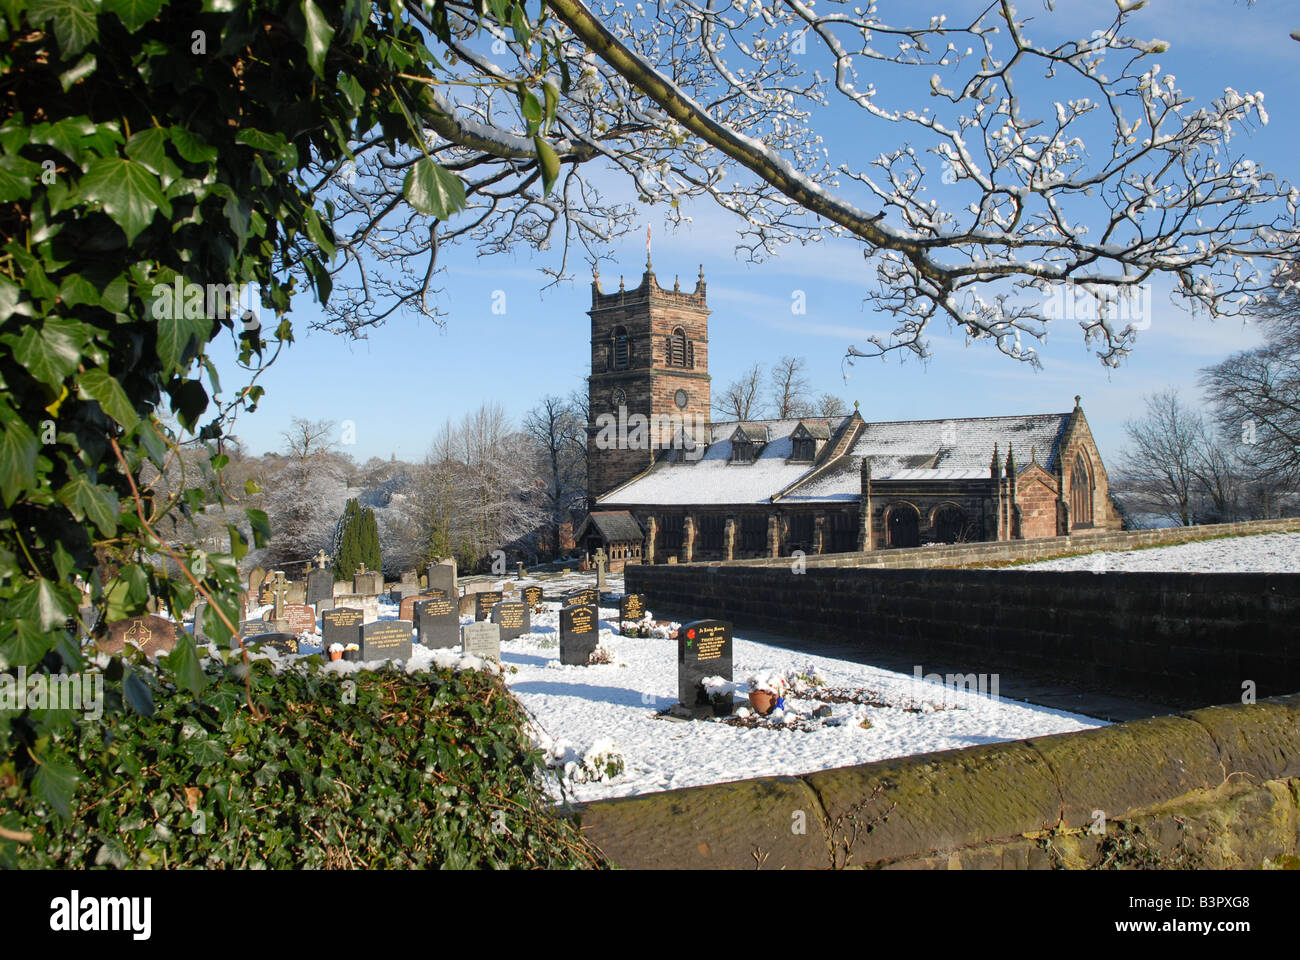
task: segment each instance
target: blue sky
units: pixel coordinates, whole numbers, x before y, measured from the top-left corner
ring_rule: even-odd
[[[661,211],[645,206],[643,220],[654,228],[654,267],[661,284],[671,285],[675,274],[689,288],[703,262],[710,306],[710,369],[716,391],[757,360],[767,364],[785,354],[805,356],[815,393],[836,392],[872,421],[1068,411],[1078,393],[1105,458],[1113,462],[1124,444],[1123,423],[1141,412],[1143,395],[1170,385],[1197,399],[1196,371],[1230,352],[1259,342],[1240,322],[1193,318],[1156,289],[1151,326],[1140,333],[1132,355],[1119,369],[1104,369],[1074,326],[1062,322],[1039,352],[1045,368],[1039,372],[938,326],[929,331],[933,356],[928,362],[863,360],[844,367],[845,347],[893,326],[863,299],[875,280],[856,243],[846,239],[790,249],[763,265],[746,264],[732,251],[735,221],[717,207],[696,206],[692,225],[672,233],[664,227]],[[589,360],[589,277],[540,292],[546,280],[538,269],[554,260],[526,249],[487,259],[461,247],[441,256],[444,324],[398,316],[360,342],[305,329],[319,307],[304,294],[292,313],[298,339],[261,380],[268,392],[255,415],[241,417],[236,432],[253,454],[280,448],[280,433],[295,416],[355,423],[355,444],[338,448],[362,461],[373,456],[418,460],[424,456],[437,427],[490,399],[517,419],[544,395],[584,388]],[[1287,35],[1300,27],[1300,4],[1263,0],[1251,8],[1232,0],[1153,0],[1134,22],[1132,34],[1168,40],[1172,48],[1156,59],[1200,105],[1217,97],[1226,86],[1265,93],[1270,125],[1233,139],[1233,148],[1290,181],[1300,181],[1299,44]],[[620,271],[635,286],[645,266],[644,230],[637,230],[616,247],[617,266],[602,266],[604,289],[616,288]],[[1057,10],[1083,25],[1090,10],[1112,10],[1104,0],[1058,0]],[[791,313],[792,293],[800,289],[807,295],[807,314]],[[860,144],[865,157],[900,144],[884,140]],[[853,133],[827,127],[827,138],[854,146]],[[492,313],[493,292],[506,292],[506,314]],[[231,367],[221,363],[226,388],[240,382]],[[1022,11],[1038,5],[1037,0],[1021,0]],[[843,122],[835,112],[824,123]]]

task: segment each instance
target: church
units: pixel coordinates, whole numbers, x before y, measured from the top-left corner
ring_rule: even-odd
[[[638,287],[604,293],[597,272],[592,285],[588,444],[589,513],[574,538],[589,554],[602,547],[614,571],[629,563],[688,562],[877,550],[945,543],[1040,538],[1120,529],[1121,522],[1110,497],[1106,471],[1077,396],[1067,412],[903,422],[868,422],[857,409],[847,416],[725,422],[711,420],[707,299],[703,267],[693,290],[660,287],[649,259]]]

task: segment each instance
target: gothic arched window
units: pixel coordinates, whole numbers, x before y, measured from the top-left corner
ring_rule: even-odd
[[[1080,452],[1076,457],[1071,473],[1070,488],[1070,517],[1073,524],[1090,524],[1093,519],[1093,486],[1087,460]]]
[[[618,370],[627,369],[630,365],[631,354],[630,341],[625,327],[618,326],[611,330],[608,368]]]

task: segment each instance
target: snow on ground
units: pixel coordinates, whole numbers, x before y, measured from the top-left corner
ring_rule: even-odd
[[[1174,546],[1127,551],[1105,551],[1023,565],[1015,569],[1105,572],[1112,571],[1164,571],[1210,573],[1217,572],[1300,572],[1300,533],[1279,533],[1201,541]]]

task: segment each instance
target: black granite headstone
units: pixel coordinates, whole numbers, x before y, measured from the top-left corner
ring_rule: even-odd
[[[640,621],[645,615],[645,607],[643,594],[624,594],[619,601],[619,621]]]
[[[363,611],[353,608],[336,608],[322,613],[322,648],[326,655],[333,644],[340,644],[346,649],[348,644],[360,644],[364,616]]]
[[[306,577],[305,602],[309,604],[315,604],[322,600],[332,599],[333,595],[334,574],[332,570],[319,568],[309,570]]]
[[[520,636],[531,632],[531,625],[530,608],[526,603],[518,601],[507,601],[503,600],[493,606],[491,618],[492,622],[500,626],[500,641],[506,641],[515,639]]]
[[[702,684],[703,678],[715,676],[731,681],[733,672],[732,623],[716,620],[702,620],[684,624],[678,632],[679,708],[695,717],[714,715],[725,716],[732,714],[731,695],[720,698],[721,703],[712,702]]]
[[[532,585],[524,588],[523,592],[524,602],[528,604],[530,608],[534,608],[543,601],[543,590],[541,586]]]
[[[503,595],[501,591],[486,591],[475,594],[475,621],[483,621],[489,619],[492,608],[495,604],[503,600]]]
[[[423,646],[434,649],[454,647],[460,641],[458,607],[457,601],[444,597],[422,600],[415,605],[414,619],[418,630],[418,642]]]
[[[411,621],[397,620],[380,620],[362,626],[361,661],[392,659],[408,660],[412,654]]]
[[[250,646],[259,644],[278,651],[283,654],[291,654],[295,655],[299,653],[299,643],[295,634],[279,632],[272,632],[259,634],[246,638],[245,643]]]
[[[572,605],[598,605],[599,601],[599,593],[593,588],[583,588],[564,595],[562,602],[565,606]]]
[[[592,654],[595,650],[599,639],[599,615],[598,608],[590,604],[580,604],[563,607],[560,612],[560,655],[561,663],[567,665],[587,665]]]

